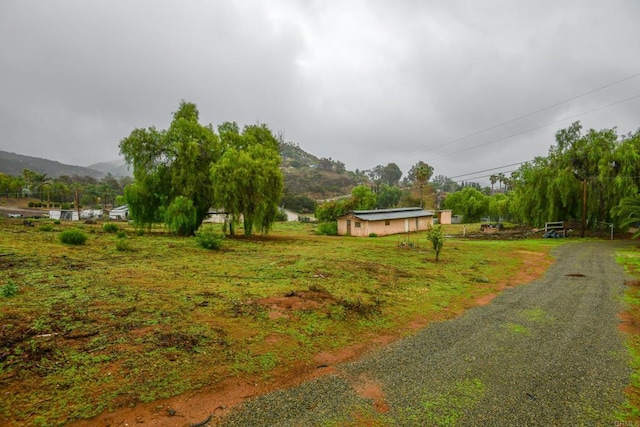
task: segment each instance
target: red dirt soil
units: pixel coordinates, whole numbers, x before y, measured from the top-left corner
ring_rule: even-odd
[[[539,253],[519,251],[524,263],[517,274],[506,278],[500,283],[488,285],[491,293],[461,304],[463,308],[439,314],[432,318],[418,318],[404,326],[385,334],[370,334],[360,343],[339,350],[321,352],[310,361],[299,361],[277,368],[271,374],[271,379],[265,381],[257,378],[228,378],[220,383],[170,398],[142,404],[127,408],[121,408],[109,413],[104,413],[92,419],[78,421],[70,425],[80,427],[89,427],[100,426],[111,427],[130,426],[143,423],[147,426],[181,427],[203,422],[213,415],[209,425],[215,425],[215,420],[246,400],[276,390],[291,387],[321,376],[336,373],[335,365],[354,360],[363,355],[425,327],[433,320],[443,320],[459,315],[465,307],[489,304],[500,291],[518,284],[525,284],[541,276],[552,262],[551,258]],[[285,297],[274,297],[259,301],[270,308],[270,317],[286,316],[289,310],[303,308],[307,303],[315,307],[326,303],[332,296],[317,292],[304,292],[300,291]],[[380,413],[386,413],[389,409],[382,390],[376,382],[367,378],[359,378],[353,385],[355,391],[361,396],[373,400],[375,410]]]

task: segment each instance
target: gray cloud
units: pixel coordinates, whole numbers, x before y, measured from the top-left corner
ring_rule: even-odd
[[[137,127],[166,127],[181,98],[197,103],[204,123],[234,120],[242,124],[265,123],[311,153],[344,161],[349,169],[365,169],[395,161],[405,172],[420,159],[434,165],[436,174],[455,176],[543,156],[554,142],[554,132],[579,119],[587,129],[617,127],[622,134],[640,127],[640,98],[580,114],[640,94],[640,76],[523,119],[464,139],[459,139],[640,72],[638,20],[640,5],[636,0],[498,1],[399,1],[299,2],[283,0],[218,2],[120,1],[3,1],[0,10],[0,149],[82,165],[117,158],[119,141]]]

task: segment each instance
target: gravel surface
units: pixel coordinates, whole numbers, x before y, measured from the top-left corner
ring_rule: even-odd
[[[623,392],[631,372],[622,334],[618,330],[617,313],[623,310],[622,296],[626,274],[615,262],[615,247],[629,242],[597,242],[568,243],[555,249],[556,262],[540,280],[502,292],[490,305],[470,309],[457,319],[432,324],[412,337],[399,341],[356,362],[338,366],[337,375],[329,375],[294,388],[276,392],[248,401],[227,417],[221,425],[236,426],[307,426],[358,425],[365,420],[375,421],[377,425],[425,426],[434,425],[490,426],[615,425],[614,412],[624,400]],[[357,393],[365,383],[378,385],[383,397],[377,399],[361,397]]]

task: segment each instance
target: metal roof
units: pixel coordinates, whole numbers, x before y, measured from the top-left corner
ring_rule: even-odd
[[[421,209],[422,208],[398,208],[394,209],[364,210],[352,211],[353,216],[359,219],[369,221],[387,220],[433,216],[435,212]]]

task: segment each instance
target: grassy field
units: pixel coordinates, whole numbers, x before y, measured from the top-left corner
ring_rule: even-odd
[[[504,287],[528,281],[552,262],[547,252],[561,240],[469,241],[455,239],[460,227],[451,227],[438,264],[423,235],[358,238],[315,236],[312,224],[279,223],[270,235],[263,237],[226,239],[219,251],[202,250],[193,238],[174,238],[160,229],[141,235],[122,222],[120,235],[104,232],[102,225],[58,223],[48,220],[34,220],[31,227],[16,219],[1,219],[0,230],[0,425],[54,425],[92,417],[102,412],[184,393],[232,376],[262,381],[302,360],[310,360],[317,354],[370,340],[378,334],[411,334],[410,323],[448,319]],[[84,245],[71,246],[60,243],[61,231],[77,226],[89,237]]]

